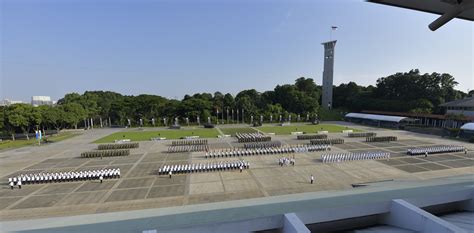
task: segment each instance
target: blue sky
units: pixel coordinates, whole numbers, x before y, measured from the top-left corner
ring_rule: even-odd
[[[315,79],[316,83],[321,84],[323,61],[323,49],[321,42],[329,40],[330,25],[335,25],[340,28],[332,35],[337,41],[335,59],[335,84],[352,81],[365,85],[375,84],[376,79],[391,74],[417,68],[424,72],[444,72],[452,74],[460,84],[456,87],[461,90],[474,89],[473,47],[474,27],[472,22],[456,19],[433,33],[426,26],[438,16],[431,14],[353,0],[276,1],[264,0],[194,1],[108,0],[1,0],[1,56],[0,99],[5,98],[28,101],[32,95],[48,95],[57,99],[70,92],[83,92],[87,90],[109,90],[132,95],[144,93],[180,98],[187,93],[222,91],[235,94],[240,90],[254,88],[259,91],[272,90],[276,84],[290,83],[302,76]]]

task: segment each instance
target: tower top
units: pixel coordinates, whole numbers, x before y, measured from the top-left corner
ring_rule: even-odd
[[[329,41],[321,43],[323,45],[333,45],[334,46],[336,44],[337,40],[333,40]]]

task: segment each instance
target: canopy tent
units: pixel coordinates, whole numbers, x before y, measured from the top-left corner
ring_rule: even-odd
[[[349,113],[344,116],[347,118],[353,118],[369,120],[380,121],[390,122],[399,123],[402,121],[406,120],[410,120],[409,119],[408,117],[392,116],[382,115],[371,114],[355,113]]]
[[[463,130],[465,130],[474,131],[474,123],[467,123],[463,125],[463,127],[462,125],[460,129]]]

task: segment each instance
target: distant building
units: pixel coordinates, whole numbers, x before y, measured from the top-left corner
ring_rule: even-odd
[[[49,96],[32,96],[31,100],[31,104],[36,107],[36,106],[47,105],[52,105],[56,103],[50,99],[52,98]]]
[[[5,99],[1,101],[0,102],[0,106],[10,106],[8,105],[23,103],[23,101],[19,100],[13,100]]]
[[[470,96],[472,97],[469,97],[462,99],[449,102],[439,105],[446,108],[446,114],[449,115],[459,115],[470,116],[474,116],[474,95]]]

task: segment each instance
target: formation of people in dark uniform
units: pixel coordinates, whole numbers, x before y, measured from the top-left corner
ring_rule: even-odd
[[[454,145],[445,145],[441,146],[429,146],[423,147],[411,148],[407,149],[407,155],[423,155],[441,153],[461,152],[464,151],[466,152],[466,148],[464,146]]]
[[[111,169],[90,170],[80,171],[58,172],[35,173],[21,174],[7,179],[12,190],[15,185],[18,185],[20,189],[22,184],[39,184],[46,183],[69,182],[77,181],[94,180],[100,180],[114,178],[120,178],[120,168],[115,168]]]
[[[208,140],[206,139],[195,139],[189,140],[191,139],[186,139],[184,140],[178,140],[172,141],[172,146],[176,146],[193,145],[206,145],[208,144]]]
[[[389,159],[390,157],[390,153],[388,152],[374,151],[376,152],[349,153],[343,153],[325,154],[321,155],[322,162],[325,163],[331,163],[349,161],[363,160],[380,159]]]
[[[252,142],[256,142],[271,141],[271,137],[260,133],[236,133],[235,137],[237,138],[239,143]]]
[[[184,173],[205,172],[216,171],[233,170],[238,169],[241,171],[244,169],[250,169],[250,163],[243,160],[236,161],[217,162],[207,163],[185,164],[170,165],[166,165],[158,169],[158,175],[170,175],[178,173]]]
[[[172,146],[168,147],[168,153],[172,153],[189,152],[209,151],[209,146],[207,145],[181,145],[179,146]]]

